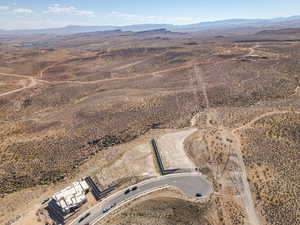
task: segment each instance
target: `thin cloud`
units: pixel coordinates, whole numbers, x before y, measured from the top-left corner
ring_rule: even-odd
[[[201,21],[197,18],[189,17],[173,17],[153,16],[148,16],[136,14],[132,14],[124,13],[116,11],[112,11],[108,16],[115,18],[120,19],[126,23],[126,24],[139,23],[168,23],[173,24],[174,22],[177,24],[185,24],[198,22]]]
[[[7,6],[0,6],[0,11],[8,11],[10,8]]]
[[[201,19],[192,17],[176,17],[172,19],[175,21],[177,22],[175,23],[184,23],[182,24],[191,23],[198,23],[202,20]]]
[[[70,7],[60,7],[60,5],[58,4],[53,5],[55,6],[49,6],[47,11],[44,12],[49,13],[59,14],[64,13],[73,13],[76,9],[76,8],[72,6]]]
[[[65,14],[81,16],[94,17],[96,16],[94,11],[80,10],[73,6],[67,7],[62,7],[58,4],[53,5],[55,6],[49,6],[47,10],[43,13],[58,14]]]
[[[94,17],[96,16],[94,12],[93,11],[79,10],[78,12],[77,10],[77,15],[83,16]]]
[[[128,22],[133,22],[138,23],[142,22],[145,23],[158,21],[163,19],[162,17],[154,16],[147,16],[135,14],[122,13],[117,11],[113,11],[107,16],[118,18],[124,20]]]
[[[23,8],[19,8],[12,10],[13,13],[20,14],[31,14],[33,11],[31,9]]]

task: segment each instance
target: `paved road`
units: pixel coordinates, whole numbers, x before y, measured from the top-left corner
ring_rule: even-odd
[[[100,203],[95,207],[89,211],[90,215],[80,222],[79,221],[82,216],[76,220],[71,223],[71,225],[83,225],[87,223],[94,224],[107,214],[115,209],[119,206],[126,202],[139,196],[163,187],[169,186],[178,188],[185,194],[189,197],[197,198],[195,196],[196,193],[201,193],[203,197],[208,196],[212,192],[212,188],[211,184],[207,181],[205,177],[197,173],[186,173],[184,174],[178,174],[168,175],[161,177],[147,180],[136,185],[138,189],[127,194],[124,193],[126,189],[120,191],[112,195]],[[111,207],[112,205],[116,205],[106,213],[103,213],[103,210]]]

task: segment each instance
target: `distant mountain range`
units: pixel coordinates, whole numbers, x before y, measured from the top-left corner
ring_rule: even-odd
[[[264,30],[257,33],[257,35],[287,35],[300,34],[300,28],[285,28],[287,29],[271,30]]]
[[[103,31],[113,30],[132,31],[136,32],[149,30],[160,29],[166,29],[170,31],[177,32],[188,32],[211,31],[235,29],[257,29],[267,29],[271,30],[273,29],[296,28],[300,28],[300,16],[293,16],[291,17],[268,19],[233,19],[199,23],[187,25],[158,24],[143,24],[124,26],[80,26],[72,25],[60,28],[43,29],[27,30],[0,30],[0,34],[8,35],[41,34],[52,34],[63,35],[88,32]]]

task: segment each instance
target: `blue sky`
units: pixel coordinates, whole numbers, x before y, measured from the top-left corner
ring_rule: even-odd
[[[235,18],[265,18],[284,17],[296,15],[300,15],[300,0],[55,0],[0,0],[0,29],[22,29],[41,28],[60,27],[68,25],[123,25],[149,23],[189,24],[207,21],[219,20]]]

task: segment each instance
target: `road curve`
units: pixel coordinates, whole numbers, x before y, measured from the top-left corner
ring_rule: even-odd
[[[34,87],[36,84],[37,86],[37,84],[36,80],[30,77],[27,79],[29,79],[29,83],[25,85],[21,88],[16,89],[2,93],[1,92],[0,97],[8,95],[22,91],[26,89],[28,89]],[[1,72],[0,75],[2,75]]]
[[[71,225],[84,225],[88,223],[92,225],[117,208],[131,200],[164,187],[174,187],[180,189],[183,193],[189,197],[196,198],[196,193],[201,193],[204,198],[210,195],[212,191],[212,186],[206,179],[206,178],[198,173],[185,173],[183,174],[178,174],[168,175],[160,177],[147,180],[135,185],[138,189],[127,194],[124,193],[126,189],[117,192],[109,197],[98,204],[92,209],[88,211],[91,214],[83,220],[79,222],[83,215],[72,222]],[[107,212],[103,214],[103,210],[109,208],[115,204],[115,207],[111,209]]]
[[[0,76],[11,76],[15,77],[22,78],[29,80],[28,84],[25,85],[21,88],[20,88],[2,93],[1,92],[0,97],[8,95],[22,91],[26,89],[32,88],[32,87],[36,86],[38,82],[32,77],[23,75],[13,74],[0,73]]]

